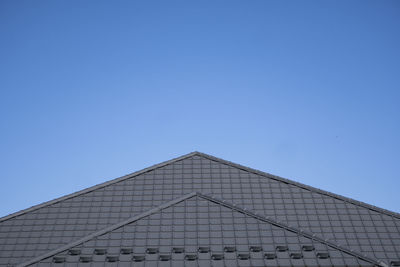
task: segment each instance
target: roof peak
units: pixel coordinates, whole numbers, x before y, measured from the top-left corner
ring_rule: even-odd
[[[272,179],[281,182],[292,185],[317,193],[324,195],[343,201],[365,208],[390,216],[400,219],[400,214],[395,212],[380,208],[364,202],[359,201],[310,186],[285,178],[248,167],[198,151],[193,151],[184,155],[159,163],[138,171],[116,178],[90,187],[64,196],[48,201],[14,213],[5,216],[0,218],[0,222],[13,218],[31,211],[39,209],[73,197],[99,189],[139,175],[165,166],[194,156],[198,156],[206,158],[210,160],[236,168]]]

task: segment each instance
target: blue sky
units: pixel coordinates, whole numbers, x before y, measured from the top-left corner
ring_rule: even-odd
[[[193,151],[199,151],[388,209],[399,212],[400,88],[400,3],[395,1],[63,1],[0,1],[0,158],[1,162],[0,217],[23,209]]]

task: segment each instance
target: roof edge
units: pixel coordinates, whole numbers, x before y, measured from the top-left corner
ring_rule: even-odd
[[[311,232],[300,229],[275,220],[269,217],[264,216],[245,208],[230,202],[208,195],[197,193],[197,196],[207,200],[223,206],[259,220],[276,226],[282,228],[286,230],[324,244],[328,246],[346,253],[363,260],[380,266],[387,267],[387,266],[384,262],[374,258],[348,248],[340,245],[328,239],[322,238]]]
[[[10,214],[0,218],[0,222],[16,217],[35,210],[57,203],[61,201],[81,195],[107,186],[139,175],[148,172],[165,166],[190,157],[194,155],[199,154],[199,152],[191,152],[191,153],[166,161],[159,163],[138,171],[116,178],[78,191],[70,194],[65,195],[61,197],[35,205],[26,209],[21,210]]]
[[[333,193],[307,185],[285,178],[248,167],[201,152],[195,151],[179,157],[153,165],[144,169],[104,182],[64,196],[48,201],[33,206],[10,214],[0,218],[0,223],[7,220],[24,214],[59,202],[77,196],[102,188],[107,186],[139,175],[176,162],[196,155],[233,167],[269,178],[281,182],[289,184],[311,191],[353,204],[390,216],[400,219],[400,213],[395,212],[388,210],[363,202]]]
[[[80,239],[67,244],[63,246],[41,255],[34,258],[25,262],[15,265],[18,267],[24,267],[33,264],[37,262],[55,255],[56,254],[81,244],[94,238],[119,228],[125,225],[139,220],[143,218],[151,215],[174,205],[198,195],[198,192],[191,192],[191,193],[184,195],[180,197],[164,203],[154,208],[132,217],[128,219],[107,227],[95,232],[88,235]]]
[[[213,156],[200,152],[194,152],[195,155],[201,156],[214,161],[233,167],[256,174],[281,182],[292,185],[311,191],[324,195],[353,204],[359,206],[390,216],[400,219],[400,213],[399,213],[382,208],[360,201],[347,197],[307,185],[285,178],[278,176],[265,172],[248,167],[229,161]]]

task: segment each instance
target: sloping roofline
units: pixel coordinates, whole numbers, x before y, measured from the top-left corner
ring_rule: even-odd
[[[304,231],[299,229],[274,220],[268,217],[263,216],[241,207],[237,205],[211,196],[205,195],[199,192],[191,192],[180,197],[164,203],[156,207],[123,221],[97,231],[77,240],[27,261],[17,265],[17,267],[25,267],[55,255],[73,247],[79,245],[92,239],[112,231],[130,223],[132,223],[165,209],[191,198],[196,196],[208,201],[212,202],[230,209],[239,212],[256,219],[265,222],[294,233],[305,237],[351,255],[355,257],[378,266],[387,267],[385,263],[376,259],[339,245],[330,240],[321,238],[310,232]]]
[[[368,262],[375,264],[379,266],[387,267],[386,263],[382,261],[367,255],[337,244],[334,240],[326,239],[320,237],[313,233],[309,231],[298,228],[287,224],[283,222],[274,220],[273,218],[262,215],[234,203],[231,203],[222,199],[212,196],[205,195],[197,192],[197,196],[210,201],[252,217],[256,219],[273,225],[294,233],[305,237],[346,253]]]
[[[362,207],[393,217],[400,219],[400,213],[398,213],[374,206],[369,204],[336,194],[310,186],[291,180],[268,173],[247,167],[219,158],[200,152],[195,151],[188,154],[163,162],[133,173],[102,183],[96,185],[49,201],[45,202],[0,218],[0,222],[22,215],[28,212],[36,210],[59,202],[80,195],[102,188],[139,175],[165,166],[185,159],[197,155],[208,159],[214,161],[249,172],[256,174],[281,182],[292,185],[317,193],[331,197]]]
[[[347,197],[333,193],[314,187],[307,185],[285,178],[251,168],[219,158],[206,154],[199,152],[194,152],[198,155],[202,156],[211,160],[219,162],[230,166],[260,175],[274,180],[299,187],[313,192],[332,197],[336,199],[340,200],[359,206],[390,216],[400,219],[400,213],[399,213],[382,208],[360,201]]]
[[[25,262],[18,264],[17,267],[22,267],[30,265],[47,258],[78,245],[98,236],[102,235],[121,227],[125,225],[136,221],[160,211],[171,206],[181,202],[194,196],[198,193],[193,192],[188,194],[187,194],[175,199],[162,204],[154,208],[132,217],[128,219],[97,231],[77,240],[55,249],[49,252],[45,253]]]
[[[190,157],[199,153],[197,152],[192,152],[190,153],[170,160],[157,164],[153,165],[144,169],[107,181],[73,193],[48,201],[42,203],[31,207],[5,216],[0,218],[0,222],[22,215],[31,211],[33,211],[59,202],[68,199],[87,193],[91,192],[98,189],[114,184],[127,179],[132,178],[141,174],[151,171]]]

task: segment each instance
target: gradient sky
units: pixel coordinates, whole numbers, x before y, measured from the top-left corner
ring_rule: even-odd
[[[0,2],[0,158],[1,162],[0,217],[193,151],[199,151],[391,210],[400,212],[400,159],[400,1],[121,1],[4,1]]]

